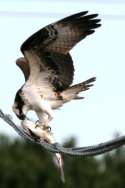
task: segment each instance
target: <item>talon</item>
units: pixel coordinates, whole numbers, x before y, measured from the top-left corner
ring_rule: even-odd
[[[36,127],[35,125],[35,128],[39,127],[44,130],[48,132],[51,132],[51,127],[47,125],[49,124],[44,123],[46,124],[44,124],[38,120],[35,122]]]
[[[48,132],[52,132],[50,131],[52,130],[50,126],[48,126]]]
[[[36,126],[34,127],[36,128],[40,126],[40,121],[38,119],[35,123]]]
[[[41,127],[41,128],[44,127],[44,124],[40,121],[38,119],[35,123],[36,127],[34,128]]]
[[[51,127],[49,126],[45,126],[44,128],[43,126],[43,130],[48,131],[46,132],[51,132]]]

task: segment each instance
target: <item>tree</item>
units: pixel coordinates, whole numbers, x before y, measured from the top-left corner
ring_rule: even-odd
[[[34,188],[38,188],[36,187],[43,188],[43,187],[50,188],[62,187],[69,188],[77,188],[75,187],[84,188],[113,188],[115,187],[124,188],[125,182],[124,176],[125,174],[125,163],[124,159],[125,155],[125,151],[124,148],[119,149],[114,152],[107,153],[106,155],[102,155],[99,159],[92,157],[87,158],[79,157],[64,157],[65,164],[64,169],[65,171],[66,181],[65,185],[61,182],[60,177],[59,170],[57,169],[52,161],[52,157],[51,153],[47,152],[41,148],[41,146],[34,144],[26,142],[18,138],[13,140],[1,134],[0,139],[0,188],[7,188],[11,187],[16,188],[28,188],[26,187]],[[65,146],[75,146],[75,139],[71,139],[65,142]]]

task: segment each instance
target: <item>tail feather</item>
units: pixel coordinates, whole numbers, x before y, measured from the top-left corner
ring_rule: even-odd
[[[90,86],[91,88],[94,84],[91,83],[95,81],[96,81],[96,77],[93,77],[83,82],[72,86],[67,89],[61,93],[62,98],[66,101],[69,101],[73,99],[83,99],[83,97],[79,97],[78,94],[83,91],[85,91],[89,89],[90,89]]]

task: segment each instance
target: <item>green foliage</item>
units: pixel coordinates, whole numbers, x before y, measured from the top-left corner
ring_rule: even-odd
[[[66,183],[64,185],[60,180],[60,172],[55,166],[52,160],[52,155],[41,148],[40,146],[29,143],[19,139],[12,140],[2,134],[0,137],[0,188],[28,188],[26,187],[35,188],[63,188],[61,187],[70,188],[77,188],[75,187],[82,188],[112,188],[116,187],[120,188],[124,188],[125,182],[125,151],[123,148],[114,152],[106,154],[107,155],[102,156],[98,159],[93,157],[88,158],[76,157],[64,157],[65,165],[64,167],[66,179]],[[65,142],[65,146],[70,146],[70,147],[75,145],[75,139],[71,138],[69,141]]]

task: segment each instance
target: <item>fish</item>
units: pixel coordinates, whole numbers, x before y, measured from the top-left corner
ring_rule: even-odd
[[[25,132],[26,131],[32,136],[37,139],[43,140],[50,144],[55,144],[56,142],[56,140],[53,134],[50,130],[46,129],[43,129],[40,125],[39,127],[37,123],[37,126],[36,123],[28,119],[25,119],[21,121],[21,125],[24,130],[25,128]],[[60,170],[60,177],[62,182],[65,183],[64,167],[64,163],[62,154],[60,153],[55,153],[54,156],[54,162],[56,165]]]

